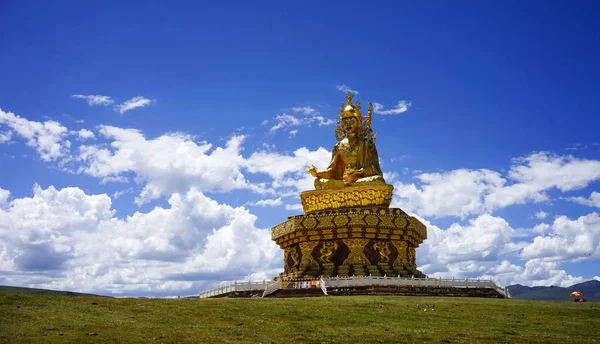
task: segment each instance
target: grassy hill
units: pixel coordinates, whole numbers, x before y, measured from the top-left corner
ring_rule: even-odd
[[[508,287],[511,297],[518,299],[535,300],[558,300],[571,301],[574,299],[570,295],[571,292],[576,291],[582,292],[582,297],[589,301],[600,301],[600,281],[593,280],[577,284],[565,288],[556,286],[544,287],[530,287],[519,285],[512,285]]]
[[[59,296],[78,296],[99,297],[103,296],[98,295],[82,293],[65,291],[60,291],[44,289],[30,288],[20,287],[4,286],[0,286],[0,294],[7,294],[30,295],[36,295]]]
[[[506,299],[423,297],[364,296],[276,299],[135,299],[85,297],[69,298],[54,296],[20,295],[0,295],[0,343],[105,343],[109,342],[138,343],[285,343],[289,342],[306,343],[586,343],[599,340],[597,330],[600,326],[600,304],[592,302],[584,303]],[[435,310],[422,311],[426,304],[435,305]]]

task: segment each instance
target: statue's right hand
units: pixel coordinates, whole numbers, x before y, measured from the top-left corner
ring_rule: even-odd
[[[306,172],[316,178],[318,177],[317,172],[317,170],[315,166],[314,165],[310,165],[312,166],[308,168]]]

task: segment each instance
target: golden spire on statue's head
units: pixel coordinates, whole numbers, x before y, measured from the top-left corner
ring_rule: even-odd
[[[354,94],[349,91],[346,97],[347,104],[342,103],[340,107],[340,111],[337,116],[341,119],[351,117],[355,117],[358,121],[362,121],[361,105],[359,100],[353,106],[352,102]]]
[[[352,106],[352,100],[354,96],[354,94],[350,92],[349,91],[346,97],[347,101],[347,105]]]

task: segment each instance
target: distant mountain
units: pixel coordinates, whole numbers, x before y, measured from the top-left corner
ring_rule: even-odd
[[[38,295],[61,296],[75,296],[98,297],[108,297],[106,296],[74,292],[64,291],[59,291],[44,289],[30,288],[20,287],[4,286],[0,286],[0,294],[17,294]]]
[[[574,299],[570,295],[571,292],[578,291],[582,293],[582,297],[589,301],[600,301],[600,281],[594,280],[589,281],[573,285],[565,288],[556,286],[544,287],[539,286],[533,287],[524,286],[519,284],[508,286],[507,288],[511,297],[516,299],[539,300],[562,300],[571,301]]]

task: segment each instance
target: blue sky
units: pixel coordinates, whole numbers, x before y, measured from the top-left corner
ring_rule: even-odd
[[[429,238],[417,251],[418,266],[430,276],[492,278],[501,284],[566,285],[598,277],[600,230],[600,147],[598,138],[600,95],[600,48],[599,5],[594,2],[405,2],[347,3],[226,2],[122,3],[4,1],[0,7],[0,267],[0,284],[56,288],[128,295],[170,295],[190,293],[224,280],[273,278],[282,268],[282,252],[270,241],[269,228],[298,212],[298,192],[312,187],[306,166],[326,167],[333,144],[336,113],[348,89],[364,104],[379,103],[373,122],[382,168],[395,191],[393,204],[417,216],[429,225]]]

